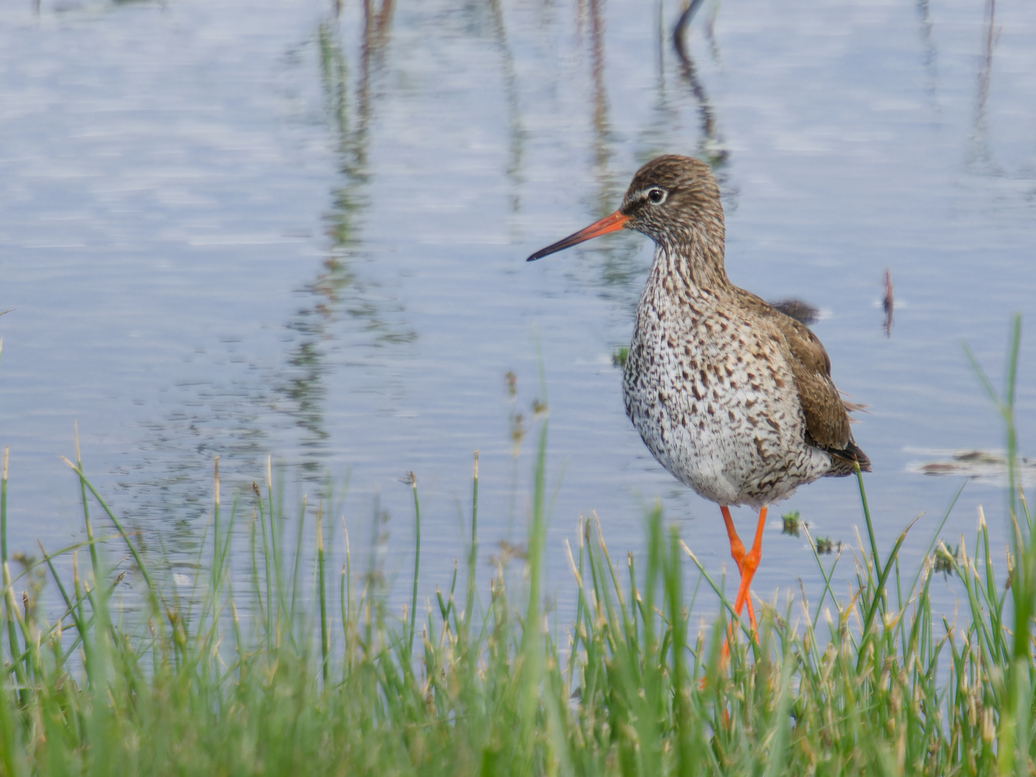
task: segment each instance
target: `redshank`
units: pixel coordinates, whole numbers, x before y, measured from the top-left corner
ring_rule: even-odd
[[[768,505],[790,496],[795,488],[824,476],[846,476],[858,468],[870,472],[870,461],[853,440],[847,408],[830,377],[830,359],[818,338],[804,325],[729,281],[724,266],[724,217],[718,187],[709,167],[697,159],[669,154],[650,161],[636,173],[618,210],[584,229],[529,256],[530,262],[584,241],[625,228],[641,232],[657,243],[653,263],[637,309],[635,328],[624,371],[623,388],[627,413],[653,455],[670,473],[705,498],[719,504],[741,580],[733,609],[739,615],[747,602],[750,624],[757,627],[748,589],[760,561],[762,536]],[[728,507],[747,504],[759,510],[755,538],[748,553],[738,536]]]

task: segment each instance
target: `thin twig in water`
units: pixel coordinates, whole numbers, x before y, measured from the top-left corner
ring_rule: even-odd
[[[891,337],[891,331],[893,323],[893,310],[894,306],[893,289],[891,278],[890,270],[886,268],[884,281],[885,289],[885,293],[882,304],[885,315],[884,323],[884,327],[887,337]]]

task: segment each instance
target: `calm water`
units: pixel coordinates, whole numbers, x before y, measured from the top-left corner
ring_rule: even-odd
[[[883,548],[921,512],[904,556],[913,567],[964,476],[928,477],[919,468],[959,450],[997,451],[1003,433],[961,350],[966,341],[999,385],[1011,313],[1025,313],[1018,404],[1023,455],[1036,439],[1036,323],[1036,5],[975,0],[777,3],[749,0],[704,6],[689,33],[690,71],[667,40],[680,7],[637,0],[400,1],[345,4],[340,16],[316,0],[117,2],[23,2],[0,7],[0,311],[4,349],[0,375],[0,444],[10,446],[11,548],[31,551],[38,536],[51,549],[81,537],[77,483],[58,456],[72,456],[76,420],[88,475],[128,522],[177,560],[194,554],[210,511],[212,457],[220,455],[225,493],[261,479],[268,454],[285,466],[289,496],[318,493],[327,475],[350,486],[342,512],[355,546],[368,547],[375,509],[388,512],[384,561],[391,571],[411,564],[412,495],[400,478],[414,470],[423,502],[423,583],[442,585],[464,547],[473,450],[481,450],[480,532],[486,559],[500,540],[520,541],[528,512],[535,400],[549,403],[552,510],[550,585],[568,597],[562,542],[576,542],[578,516],[596,510],[614,555],[642,546],[642,514],[657,498],[703,561],[717,574],[728,558],[719,510],[679,485],[651,458],[624,414],[614,350],[629,341],[634,307],[652,254],[647,238],[619,234],[527,266],[526,255],[615,209],[635,168],[658,153],[692,153],[715,163],[727,213],[729,275],[766,299],[803,298],[823,311],[815,329],[832,357],[837,385],[870,408],[854,432],[875,465],[867,484]],[[818,580],[804,539],[781,536],[779,515],[797,509],[817,534],[853,543],[862,512],[851,480],[811,484],[771,513],[756,590],[764,596]],[[942,535],[972,537],[979,503],[1002,538],[1003,496],[995,467],[967,486]],[[886,336],[881,306],[887,269],[895,286],[895,327]],[[958,595],[951,580],[936,593],[950,610]],[[526,436],[516,451],[511,429],[520,413]],[[734,515],[750,534],[748,509]]]

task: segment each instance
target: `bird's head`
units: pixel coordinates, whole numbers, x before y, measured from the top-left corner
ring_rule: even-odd
[[[593,238],[622,229],[633,229],[651,237],[658,245],[678,249],[689,244],[697,236],[709,244],[718,245],[721,253],[723,238],[723,215],[718,186],[710,169],[705,163],[690,157],[667,154],[648,162],[635,175],[618,210],[580,231],[531,255],[527,261],[532,261]]]

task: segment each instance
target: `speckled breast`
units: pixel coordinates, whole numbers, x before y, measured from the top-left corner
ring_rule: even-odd
[[[788,497],[797,486],[821,477],[832,464],[826,453],[806,443],[804,417],[787,360],[787,346],[780,331],[744,317],[735,306],[727,306],[711,295],[699,293],[675,301],[658,287],[648,283],[638,307],[636,325],[624,374],[624,393],[627,412],[652,454],[668,471],[705,498],[726,505],[750,504],[757,507]]]

